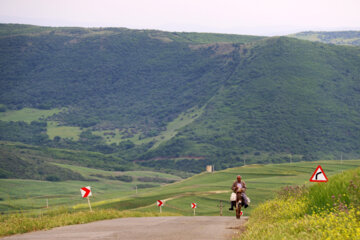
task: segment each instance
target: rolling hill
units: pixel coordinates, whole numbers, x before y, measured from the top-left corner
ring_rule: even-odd
[[[57,166],[65,167],[82,176],[85,180],[53,182],[34,180],[12,179],[0,179],[0,192],[3,198],[0,202],[0,211],[22,210],[37,214],[42,211],[48,198],[51,208],[62,207],[78,211],[88,209],[87,202],[81,198],[79,190],[81,186],[91,186],[93,193],[91,200],[93,209],[108,209],[129,210],[147,212],[158,212],[156,200],[167,200],[162,212],[169,213],[176,213],[184,216],[194,214],[190,208],[190,203],[195,201],[198,205],[197,214],[211,216],[219,215],[219,204],[221,200],[224,205],[223,214],[227,216],[234,216],[234,212],[228,211],[229,206],[230,188],[237,175],[241,174],[247,185],[247,193],[251,200],[251,207],[244,211],[246,215],[250,215],[252,210],[259,204],[273,198],[280,189],[286,186],[299,185],[313,185],[308,181],[316,167],[320,164],[328,177],[346,170],[360,167],[360,160],[354,160],[338,161],[333,160],[329,161],[303,162],[262,165],[258,164],[232,168],[212,173],[204,172],[182,180],[174,175],[140,171],[120,172],[111,172],[90,168],[59,164]],[[138,188],[138,193],[135,192],[135,186],[141,186],[144,176],[153,179],[158,178],[178,181],[171,184],[164,185],[165,182],[158,182],[154,180],[147,182],[154,188]],[[134,178],[132,182],[125,182],[107,178],[105,176],[119,176],[121,175],[130,175]],[[95,178],[99,181],[88,182],[87,178]]]
[[[360,120],[359,75],[359,50],[355,49],[302,41],[281,37],[266,40],[250,49],[246,57],[240,58],[238,66],[232,75],[207,104],[202,115],[195,121],[185,127],[173,138],[145,156],[149,158],[160,156],[215,156],[213,161],[224,167],[234,166],[243,160],[262,163],[280,161],[286,156],[267,155],[267,153],[280,153],[296,155],[302,155],[302,159],[312,160],[320,157],[327,158],[326,154],[332,153],[335,157],[339,157],[341,152],[358,154],[360,135],[358,124]],[[146,165],[157,165],[156,161]]]
[[[289,35],[289,37],[294,37],[300,39],[312,41],[316,41],[325,43],[341,45],[347,45],[360,46],[360,31],[345,31],[327,32],[323,32],[309,31],[307,32],[302,32],[294,34]]]
[[[338,46],[283,37],[263,37],[221,34],[164,32],[155,30],[132,30],[124,28],[57,28],[10,24],[0,24],[0,140],[26,143],[42,148],[56,148],[93,153],[99,152],[113,161],[90,165],[97,168],[142,167],[165,171],[202,172],[206,164],[215,164],[216,170],[248,163],[265,163],[340,158],[341,153],[347,160],[360,156],[360,84],[360,49],[356,47]],[[71,164],[84,165],[80,160]]]

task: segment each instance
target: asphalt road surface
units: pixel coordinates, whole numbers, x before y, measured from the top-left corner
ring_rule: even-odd
[[[107,240],[114,239],[147,240],[164,239],[168,240],[199,239],[199,240],[206,239],[231,239],[234,234],[238,232],[242,225],[248,218],[243,216],[239,221],[235,217],[221,217],[197,216],[195,217],[154,217],[132,218],[124,218],[100,221],[84,224],[59,227],[45,231],[40,231],[6,237],[2,239],[36,240],[45,240],[75,239],[98,240],[102,239]]]

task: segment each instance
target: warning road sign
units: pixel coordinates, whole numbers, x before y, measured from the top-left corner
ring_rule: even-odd
[[[159,207],[163,206],[164,203],[163,200],[157,200],[157,206]]]
[[[83,198],[85,198],[91,196],[92,194],[90,186],[86,186],[88,187],[84,187],[80,189],[81,194]]]
[[[310,179],[310,182],[327,182],[328,180],[327,176],[326,176],[324,171],[320,165],[319,165],[314,172]]]
[[[191,206],[193,209],[197,207],[197,204],[196,203],[192,203]]]

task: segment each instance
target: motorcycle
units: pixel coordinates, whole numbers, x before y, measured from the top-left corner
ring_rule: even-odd
[[[242,214],[241,210],[242,206],[242,199],[241,195],[242,189],[240,189],[237,191],[236,206],[235,204],[236,208],[236,218],[239,219],[240,219],[240,218]]]

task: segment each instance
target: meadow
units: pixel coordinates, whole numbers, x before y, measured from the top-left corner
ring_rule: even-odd
[[[63,138],[67,138],[75,141],[79,140],[79,136],[82,131],[79,127],[67,126],[63,126],[59,125],[59,123],[55,121],[48,121],[47,124],[47,134],[51,140],[55,138],[57,136]]]
[[[0,120],[3,121],[23,121],[29,123],[32,121],[36,121],[38,120],[45,119],[48,117],[65,110],[67,108],[56,108],[48,110],[37,109],[33,108],[24,108],[20,110],[9,110],[5,112],[0,112]]]
[[[138,192],[150,191],[146,188],[141,188],[142,184],[147,184],[147,187],[155,187],[165,184],[160,182],[140,182],[138,178],[147,177],[151,179],[160,179],[172,181],[178,181],[182,178],[169,174],[150,171],[134,171],[116,172],[57,163],[50,163],[60,167],[69,169],[81,174],[84,178],[89,180],[83,181],[58,181],[54,182],[25,179],[0,179],[0,212],[5,213],[22,212],[39,214],[49,203],[50,208],[61,207],[70,208],[74,205],[86,202],[80,195],[80,188],[86,186],[90,185],[93,191],[93,195],[91,201],[100,201],[112,198],[136,195],[136,186],[138,186]],[[132,176],[132,182],[126,182],[108,178],[118,176]]]
[[[71,209],[84,210],[88,208],[86,201],[80,197],[79,187],[91,186],[93,191],[91,199],[93,208],[125,210],[158,211],[155,201],[161,199],[166,201],[163,211],[185,215],[192,215],[190,207],[191,202],[198,202],[197,215],[219,215],[219,205],[221,200],[223,207],[223,216],[233,216],[233,212],[227,210],[229,206],[230,187],[236,176],[241,174],[248,187],[247,193],[251,200],[251,207],[243,211],[245,215],[251,215],[253,209],[259,204],[276,196],[276,192],[285,186],[302,184],[311,185],[309,179],[316,167],[321,164],[328,177],[342,171],[360,166],[360,160],[354,160],[338,161],[333,160],[329,161],[302,162],[262,165],[249,165],[242,167],[228,169],[211,173],[205,172],[183,180],[173,175],[148,171],[114,172],[62,164],[60,166],[70,168],[74,171],[80,173],[86,178],[97,179],[93,181],[73,181],[53,182],[32,180],[0,179],[0,191],[2,198],[0,206],[2,212],[24,210],[38,212],[45,207],[47,198],[51,207],[64,206]],[[169,179],[179,181],[172,184],[168,184],[152,182],[143,182],[136,179],[141,176]],[[135,179],[131,182],[124,182],[103,178],[110,175],[132,175]],[[141,186],[141,184],[148,184],[159,187],[139,189],[137,195],[135,191],[135,186]],[[102,178],[97,178],[94,174],[101,174]]]
[[[252,216],[246,226],[246,231],[239,234],[238,239],[323,239],[360,239],[360,168],[353,170],[349,170],[331,177],[327,183],[317,184],[307,187],[295,187],[285,188],[275,199],[259,205],[253,212]]]
[[[308,181],[317,166],[321,165],[328,177],[344,172],[343,178],[335,176],[336,181],[330,181],[329,189],[341,194],[344,190],[339,191],[342,182],[349,182],[349,176],[353,176],[346,170],[358,168],[360,164],[360,160],[354,160],[338,161],[332,160],[330,161],[302,162],[262,165],[250,165],[209,173],[205,172],[177,182],[152,188],[138,189],[137,194],[134,187],[143,183],[137,180],[139,176],[158,177],[179,180],[176,176],[148,171],[113,172],[62,164],[56,164],[62,167],[69,168],[81,174],[85,177],[94,177],[94,174],[100,174],[96,181],[91,182],[79,181],[50,182],[44,181],[12,179],[0,179],[0,193],[2,197],[0,207],[3,214],[0,220],[1,236],[67,225],[120,217],[141,216],[171,216],[176,215],[191,216],[193,212],[189,205],[193,202],[197,203],[196,215],[217,216],[220,212],[220,205],[222,205],[224,216],[234,216],[234,212],[228,210],[229,205],[230,187],[237,175],[241,174],[247,185],[247,194],[251,199],[251,206],[247,209],[243,209],[245,215],[256,219],[260,217],[266,205],[267,217],[274,211],[287,219],[293,217],[291,212],[286,215],[287,207],[294,208],[294,216],[299,216],[313,212],[315,208],[303,208],[296,205],[305,201],[289,202],[286,197],[281,200],[267,201],[277,196],[286,186],[303,185],[310,188],[315,197],[319,191],[323,195],[327,192],[323,189],[326,184],[313,184]],[[81,198],[79,188],[88,185],[92,188],[93,194],[90,198],[94,212],[90,213],[86,200]],[[104,177],[118,174],[135,176],[133,183],[110,180]],[[156,204],[156,200],[166,200],[161,215]],[[307,198],[315,203],[306,206],[320,206],[317,202],[320,198]],[[49,202],[49,208],[46,208],[46,198]],[[332,183],[337,181],[337,187]],[[330,202],[325,202],[326,207]],[[268,203],[272,204],[269,208]]]
[[[344,170],[354,168],[360,166],[360,160],[350,160],[346,161],[328,161],[302,162],[279,164],[257,165],[250,165],[243,167],[232,168],[212,173],[203,173],[189,178],[180,182],[158,188],[150,193],[145,193],[137,198],[143,198],[147,202],[143,202],[137,199],[139,208],[146,210],[156,210],[157,207],[153,204],[157,199],[169,199],[162,210],[187,215],[192,215],[190,207],[191,202],[197,202],[198,206],[197,211],[197,215],[219,215],[219,206],[221,200],[224,205],[223,215],[228,216],[234,215],[234,212],[228,211],[229,206],[230,188],[237,175],[241,174],[248,187],[247,194],[251,200],[251,207],[244,210],[244,215],[251,215],[252,211],[257,205],[275,197],[277,192],[284,186],[299,185],[313,185],[308,181],[318,165],[321,165],[328,176],[331,176]],[[119,201],[106,204],[106,202],[98,207],[114,207],[122,210],[124,205],[120,198]],[[131,202],[131,199],[124,202]]]
[[[166,124],[165,130],[157,132],[153,137],[145,136],[141,131],[129,137],[125,136],[125,132],[119,129],[107,130],[93,130],[90,128],[82,128],[74,126],[65,126],[56,121],[49,120],[48,118],[55,114],[66,111],[66,108],[56,108],[48,110],[44,110],[33,108],[24,108],[20,110],[9,110],[4,112],[0,112],[0,121],[16,121],[14,122],[23,121],[29,123],[33,121],[37,121],[42,120],[47,122],[46,133],[51,141],[57,136],[63,139],[70,139],[78,142],[80,134],[84,131],[91,130],[92,134],[102,137],[107,144],[112,144],[114,143],[119,144],[120,142],[129,140],[138,145],[153,141],[156,143],[151,147],[154,149],[164,142],[165,142],[174,137],[178,130],[191,123],[198,118],[202,114],[204,107],[200,108],[195,107],[181,113],[172,121]]]

